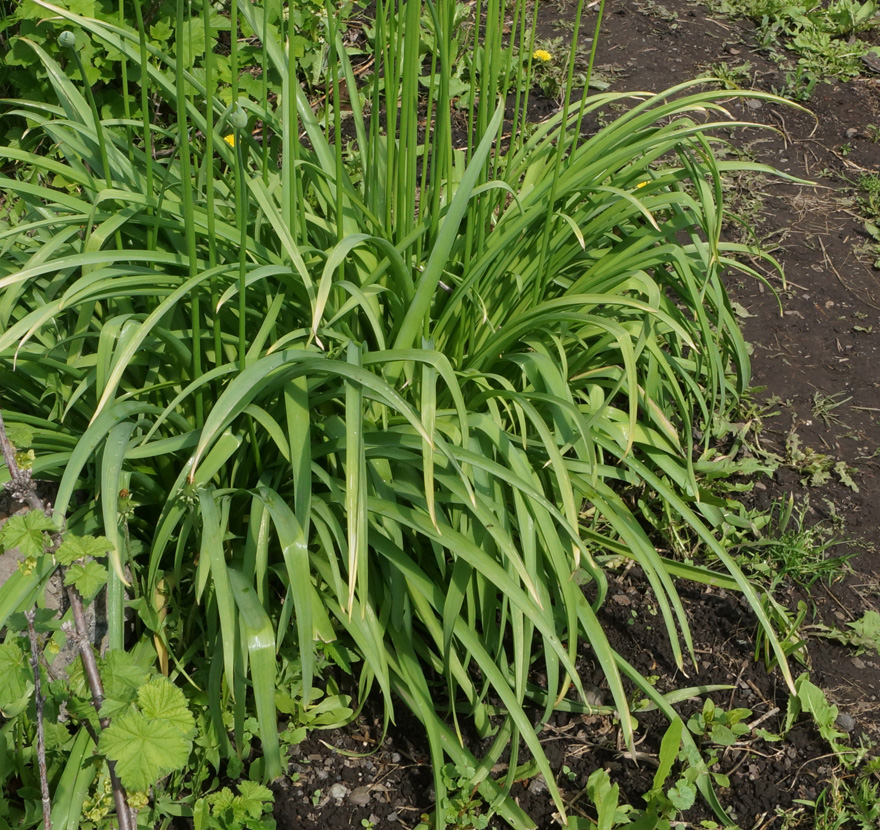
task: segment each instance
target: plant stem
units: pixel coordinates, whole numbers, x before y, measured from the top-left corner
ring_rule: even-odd
[[[29,610],[24,613],[27,621],[31,653],[31,665],[34,677],[36,717],[37,725],[37,750],[42,804],[43,810],[43,823],[45,830],[52,830],[51,815],[51,802],[49,793],[45,749],[45,740],[43,716],[44,699],[42,693],[37,639],[34,625],[35,615],[35,610]]]
[[[76,637],[83,663],[84,671],[92,697],[92,705],[99,714],[99,723],[103,730],[110,726],[109,718],[100,717],[100,710],[104,701],[103,686],[94,653],[87,633],[88,627],[85,618],[81,597],[78,590],[73,585],[66,587],[76,628]],[[107,758],[108,767],[117,815],[119,830],[133,830],[129,805],[125,789],[116,773],[116,763]]]
[[[22,471],[18,466],[15,459],[15,449],[8,438],[1,410],[0,413],[0,443],[5,461],[11,476],[11,480],[6,486],[17,501],[27,503],[32,509],[43,510],[43,503],[36,493],[28,470]]]

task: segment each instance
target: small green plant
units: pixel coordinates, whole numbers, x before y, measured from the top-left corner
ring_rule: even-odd
[[[482,830],[487,827],[491,815],[474,782],[476,772],[473,767],[460,765],[446,764],[442,773],[445,790],[445,798],[437,806],[443,813],[446,825],[454,830]]]
[[[780,89],[773,88],[774,93],[784,98],[802,103],[809,101],[820,78],[802,66],[797,66],[794,71],[789,70],[785,72],[785,83]]]
[[[713,750],[703,756],[679,718],[674,717],[662,739],[652,788],[642,796],[646,806],[643,810],[619,803],[619,787],[611,783],[609,773],[603,769],[596,770],[588,779],[587,794],[597,814],[596,824],[581,823],[575,826],[585,830],[596,826],[609,829],[614,827],[669,828],[671,822],[682,812],[691,808],[696,800],[699,785],[710,782],[723,787],[730,786],[726,775],[710,771],[718,760]],[[720,710],[713,709],[711,714],[707,713],[711,723],[720,723],[714,713],[718,712],[718,718],[724,717]],[[722,815],[725,824],[714,823],[706,826],[728,827],[727,817]],[[681,772],[672,773],[678,763]]]
[[[753,87],[752,65],[748,60],[740,64],[724,62],[713,63],[708,70],[709,76],[720,83],[723,88],[730,90],[749,88]]]
[[[274,795],[266,786],[244,779],[237,784],[238,794],[234,794],[227,786],[197,801],[194,810],[194,826],[199,830],[275,830],[276,825],[271,816]]]
[[[867,173],[860,176],[856,182],[858,190],[857,202],[859,206],[865,213],[869,219],[876,219],[880,218],[880,176],[874,173]]]
[[[838,707],[830,703],[822,690],[811,682],[807,673],[803,673],[795,681],[796,694],[790,695],[783,733],[788,733],[801,712],[809,714],[823,739],[827,741],[831,748],[844,765],[851,765],[853,751],[846,743],[847,735],[835,727],[839,712]]]
[[[855,554],[829,557],[829,551],[842,542],[837,538],[835,525],[829,521],[808,523],[807,518],[810,508],[808,499],[804,499],[796,509],[793,496],[786,500],[776,502],[767,510],[741,511],[739,515],[728,517],[730,521],[725,527],[725,539],[731,552],[736,554],[748,572],[767,586],[771,594],[779,585],[792,581],[809,589],[818,579],[830,583],[842,576],[845,571],[847,560]]]
[[[866,610],[861,618],[847,624],[847,628],[842,630],[819,625],[810,626],[812,631],[828,639],[835,640],[856,649],[856,655],[870,651],[874,651],[880,656],[880,614],[872,610]]]
[[[859,488],[852,476],[855,471],[843,461],[837,461],[832,457],[803,444],[794,424],[786,437],[786,451],[785,464],[801,474],[801,482],[802,486],[819,487],[831,480],[833,473],[842,484],[857,492]]]
[[[707,741],[720,746],[731,746],[750,732],[748,725],[742,721],[752,714],[751,710],[742,708],[723,710],[715,705],[711,698],[707,698],[701,711],[690,718],[688,722],[688,727],[692,734],[698,735]]]

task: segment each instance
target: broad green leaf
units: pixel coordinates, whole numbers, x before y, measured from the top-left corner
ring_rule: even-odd
[[[690,809],[695,802],[697,791],[695,785],[683,778],[677,781],[675,785],[667,791],[667,796],[678,811],[683,811]]]
[[[62,544],[55,550],[55,559],[62,565],[70,565],[79,559],[87,557],[101,558],[114,548],[112,543],[103,536],[80,536],[71,532],[64,533]]]
[[[107,568],[93,560],[82,565],[76,564],[69,567],[64,575],[64,585],[74,585],[85,600],[89,600],[106,584],[108,575]]]
[[[268,787],[252,781],[244,780],[238,783],[240,806],[245,815],[253,819],[259,819],[265,810],[267,805],[274,803],[274,795]]]
[[[104,717],[112,717],[121,712],[127,711],[132,701],[136,698],[138,689],[147,679],[149,675],[148,669],[138,663],[132,653],[120,650],[110,650],[100,666],[105,698],[100,714]]]
[[[54,521],[38,510],[31,510],[23,514],[11,516],[0,529],[0,545],[7,550],[17,547],[24,557],[38,557],[45,549],[46,538],[45,533],[57,531]]]
[[[31,447],[33,440],[33,432],[26,425],[15,423],[6,423],[7,433],[7,437],[16,449],[21,450]]]
[[[147,718],[156,719],[175,727],[183,737],[188,738],[194,736],[195,722],[182,690],[165,677],[157,676],[148,683],[140,687],[138,694],[138,702],[142,712]]]
[[[35,617],[33,621],[34,628],[37,633],[43,633],[58,630],[61,625],[61,621],[58,617],[56,610],[49,608],[39,608],[34,609]],[[28,631],[28,622],[23,611],[9,616],[6,625],[10,630],[24,632]]]
[[[136,710],[115,717],[109,727],[102,733],[99,746],[100,751],[117,764],[116,769],[124,786],[130,790],[143,791],[156,784],[160,778],[177,769],[181,769],[186,765],[191,749],[191,742],[185,738],[176,724],[149,718]]]
[[[7,717],[12,717],[12,709],[20,710],[22,699],[29,695],[33,684],[33,674],[29,664],[28,658],[14,641],[0,645],[0,708]]]

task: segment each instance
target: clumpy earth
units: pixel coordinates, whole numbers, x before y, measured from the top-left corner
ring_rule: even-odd
[[[876,365],[880,331],[880,280],[873,264],[880,254],[869,234],[852,185],[880,166],[880,78],[866,69],[863,78],[817,85],[800,109],[732,96],[727,106],[732,118],[773,127],[730,130],[731,153],[744,154],[815,185],[802,185],[758,174],[735,177],[727,194],[741,221],[727,228],[730,236],[761,245],[782,264],[786,280],[756,257],[751,264],[766,274],[767,284],[732,272],[727,283],[753,350],[753,380],[759,386],[738,427],[757,458],[775,458],[776,469],[742,497],[747,509],[766,510],[791,498],[805,526],[823,526],[844,542],[828,550],[828,555],[849,556],[849,570],[830,583],[820,580],[808,590],[786,581],[775,590],[776,600],[794,615],[801,601],[806,614],[799,633],[808,640],[802,663],[792,660],[794,675],[806,670],[840,712],[836,725],[852,746],[880,742],[880,658],[871,648],[860,654],[852,647],[820,635],[826,628],[845,629],[869,610],[880,611],[880,554],[876,549],[880,524],[880,374]],[[752,730],[733,746],[720,749],[717,770],[729,776],[731,787],[718,789],[719,799],[740,827],[761,830],[783,827],[782,811],[798,809],[796,800],[816,800],[839,769],[838,760],[807,718],[801,718],[782,741],[767,742],[754,731],[782,732],[789,695],[779,674],[756,656],[756,622],[739,595],[682,582],[680,590],[690,620],[698,666],[678,670],[644,578],[634,568],[615,574],[603,616],[612,646],[663,691],[704,684],[729,684],[734,688],[711,695],[721,709],[746,708]],[[433,806],[432,774],[422,729],[398,706],[398,722],[381,743],[381,723],[367,714],[346,729],[314,733],[294,750],[292,776],[276,784],[275,817],[281,830],[334,830],[372,823],[381,828],[412,828]],[[738,77],[742,86],[768,91],[785,87],[787,73],[756,46],[751,22],[729,19],[686,0],[616,0],[608,5],[598,50],[598,67],[614,90],[657,91],[698,76],[749,65]],[[611,715],[556,715],[540,736],[572,815],[592,816],[584,788],[591,771],[604,766],[621,789],[621,801],[636,804],[652,784],[658,747],[666,725],[661,715],[641,715],[636,759],[627,752]],[[533,778],[516,783],[513,796],[542,829],[558,826],[544,781]],[[541,36],[570,38],[574,7],[546,5],[541,12]],[[681,817],[691,827],[713,816],[700,801]],[[699,710],[702,702],[694,699],[678,707],[685,719]],[[585,682],[594,678],[587,654],[582,663]],[[595,6],[586,18],[583,32],[593,32]],[[812,827],[812,812],[803,808],[801,827]],[[556,102],[543,100],[538,108],[552,112]]]

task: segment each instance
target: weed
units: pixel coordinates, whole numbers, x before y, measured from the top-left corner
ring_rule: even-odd
[[[780,88],[773,88],[773,92],[781,97],[802,103],[809,101],[820,79],[817,75],[799,65],[794,71],[789,70],[785,72],[785,84]]]
[[[810,630],[824,637],[841,642],[856,649],[856,655],[861,654],[867,651],[875,651],[880,656],[880,614],[872,610],[866,610],[861,618],[847,624],[847,630],[841,630],[819,625],[812,626]]]
[[[857,201],[860,207],[867,213],[869,218],[875,219],[880,218],[880,176],[875,173],[868,173],[860,176],[857,181],[858,193]]]
[[[733,90],[753,87],[754,80],[752,74],[752,64],[747,61],[738,65],[726,62],[719,62],[711,65],[708,69],[708,74],[726,89]]]
[[[815,417],[820,419],[824,423],[826,427],[830,427],[831,423],[842,425],[842,422],[835,412],[842,405],[852,400],[852,396],[842,398],[843,393],[836,393],[827,395],[819,391],[813,393],[812,402],[812,412]]]
[[[702,737],[714,744],[721,746],[731,746],[750,731],[748,725],[742,721],[752,714],[751,710],[742,708],[723,710],[715,705],[711,698],[707,698],[701,711],[690,718],[688,722],[688,727],[691,733]]]
[[[805,521],[809,508],[809,500],[804,500],[796,511],[792,497],[784,502],[775,502],[768,511],[754,511],[742,514],[735,525],[729,525],[726,538],[730,551],[736,554],[748,572],[766,584],[771,592],[783,583],[791,581],[808,588],[818,580],[830,582],[841,577],[845,570],[846,563],[854,554],[848,554],[836,557],[828,556],[828,551],[842,542],[834,537],[834,529],[821,522],[809,525]]]
[[[840,482],[855,492],[859,489],[852,476],[855,471],[842,461],[837,461],[830,456],[803,445],[801,439],[796,430],[793,425],[786,438],[786,450],[785,463],[801,475],[802,486],[819,487],[830,481],[833,473]]]
[[[796,55],[799,70],[814,78],[852,77],[862,73],[861,57],[873,48],[854,36],[876,26],[877,3],[873,0],[861,3],[856,0],[832,0],[827,4],[814,0],[723,0],[721,7],[726,13],[750,17],[756,23],[759,43],[782,63],[785,59],[774,52],[780,43]]]
[[[442,775],[446,791],[445,801],[438,804],[438,809],[443,811],[446,825],[454,830],[483,830],[488,824],[490,816],[483,800],[479,795],[474,780],[476,772],[473,767],[448,764],[444,767]]]

